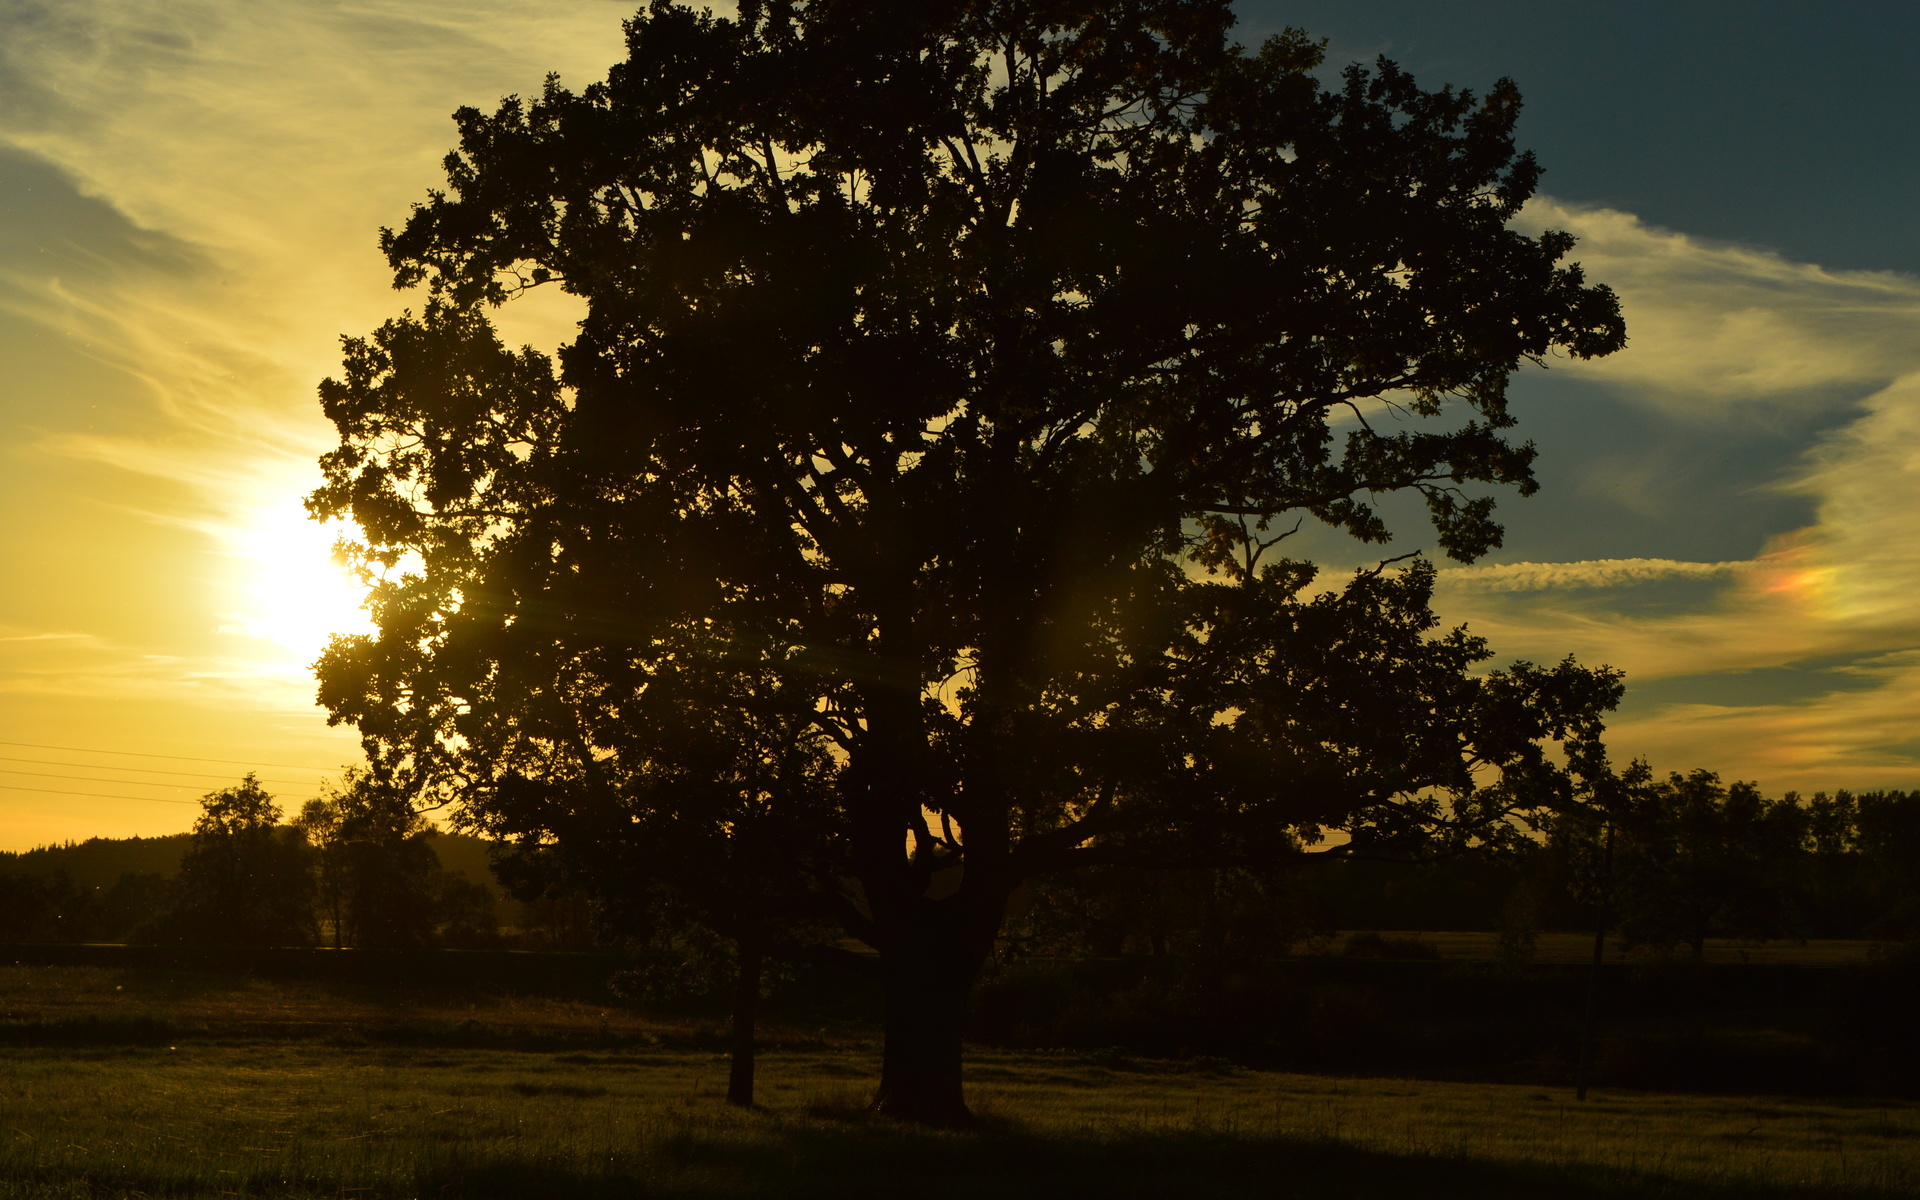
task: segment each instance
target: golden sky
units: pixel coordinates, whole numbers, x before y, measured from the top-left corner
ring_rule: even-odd
[[[339,335],[367,331],[406,301],[391,292],[375,235],[439,180],[454,107],[536,90],[549,69],[582,86],[618,57],[625,2],[252,0],[0,1],[0,652],[0,850],[71,838],[178,832],[194,818],[193,798],[254,765],[291,806],[358,753],[351,731],[327,728],[306,669],[329,632],[358,622],[351,587],[329,560],[330,533],[305,521],[300,503],[332,438],[314,403],[314,383],[337,367]],[[1543,496],[1505,505],[1515,536],[1489,563],[1443,573],[1441,610],[1491,637],[1502,658],[1578,656],[1626,668],[1633,691],[1611,739],[1620,757],[1646,754],[1660,770],[1705,766],[1776,789],[1920,785],[1920,614],[1920,278],[1823,266],[1652,226],[1629,212],[1564,196],[1537,201],[1525,220],[1574,230],[1590,274],[1622,292],[1633,342],[1622,355],[1595,365],[1562,363],[1515,388],[1524,434],[1540,441]],[[566,332],[565,312],[512,310],[508,335],[551,348]],[[1361,561],[1355,548],[1324,538],[1315,550],[1337,565]]]
[[[1519,535],[1494,563],[1442,572],[1441,611],[1468,621],[1503,653],[1609,662],[1627,671],[1629,698],[1608,739],[1619,757],[1645,756],[1660,770],[1703,766],[1777,790],[1920,786],[1920,459],[1920,279],[1890,272],[1830,271],[1758,249],[1707,243],[1644,225],[1629,214],[1546,203],[1531,207],[1527,218],[1580,234],[1579,258],[1620,292],[1629,323],[1630,348],[1596,364],[1554,364],[1567,391],[1589,390],[1592,419],[1645,420],[1623,452],[1602,437],[1542,439],[1542,478],[1598,511],[1634,507],[1679,536],[1753,510],[1769,511],[1775,526],[1748,555],[1705,561],[1642,555],[1531,563],[1514,551],[1598,540],[1578,526],[1521,529],[1527,502],[1508,507]],[[1729,462],[1737,471],[1703,495],[1688,477],[1712,477]],[[1776,439],[1790,449],[1770,455],[1752,448]]]
[[[549,69],[583,84],[619,57],[625,2],[314,3],[309,0],[87,0],[82,3],[0,4],[0,563],[0,768],[0,850],[72,837],[178,832],[193,819],[192,799],[255,763],[288,804],[312,795],[316,779],[359,757],[352,731],[327,728],[306,669],[331,629],[352,627],[358,616],[349,582],[328,560],[332,535],[304,519],[301,504],[331,434],[314,401],[315,382],[338,367],[338,336],[367,330],[398,307],[375,237],[439,180],[454,107],[537,90]],[[518,313],[519,336],[554,342],[561,328]]]

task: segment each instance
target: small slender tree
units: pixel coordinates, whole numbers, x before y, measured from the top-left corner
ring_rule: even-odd
[[[732,1041],[727,1101],[744,1107],[754,1103],[755,1028],[766,958],[817,946],[824,929],[821,885],[832,865],[828,845],[834,821],[832,754],[810,713],[794,712],[776,677],[712,671],[703,655],[654,675],[637,711],[594,731],[601,754],[577,753],[581,742],[558,737],[544,770],[503,780],[474,824],[515,844],[505,865],[511,876],[554,881],[593,894],[605,925],[656,953],[708,931],[733,944]],[[722,692],[756,685],[757,696]]]

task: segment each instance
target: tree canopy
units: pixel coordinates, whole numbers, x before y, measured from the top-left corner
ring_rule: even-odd
[[[344,942],[362,948],[407,949],[433,945],[437,920],[435,886],[440,861],[430,841],[431,827],[399,790],[351,767],[337,786],[323,783],[320,796],[305,803],[296,824],[315,850],[317,895],[331,925],[336,948]]]
[[[337,640],[320,663],[322,701],[361,731],[377,769],[414,791],[456,798],[473,819],[554,837],[555,823],[520,820],[528,790],[623,829],[644,826],[669,727],[695,707],[793,719],[832,800],[806,822],[830,848],[815,872],[848,931],[878,949],[889,1001],[880,1107],[924,1120],[962,1119],[958,1037],[966,993],[1022,880],[1083,864],[1275,863],[1335,834],[1349,848],[1464,846],[1513,836],[1514,815],[1568,801],[1605,764],[1597,736],[1618,679],[1570,663],[1481,674],[1488,648],[1430,613],[1433,567],[1422,561],[1330,581],[1280,552],[1306,520],[1383,544],[1382,495],[1417,493],[1444,553],[1467,561],[1500,544],[1489,485],[1533,492],[1532,446],[1511,441],[1506,383],[1524,363],[1611,353],[1625,338],[1615,297],[1565,260],[1572,238],[1512,227],[1540,172],[1513,144],[1517,89],[1427,91],[1386,60],[1322,86],[1320,45],[1291,30],[1251,52],[1232,42],[1225,0],[754,1],[729,20],[658,0],[627,23],[627,55],[601,83],[459,112],[448,181],[381,241],[401,288],[420,288],[420,308],[354,339],[320,397],[341,436],[311,510],[357,521],[377,633]],[[526,292],[556,287],[585,305],[578,334],[554,357],[501,344],[488,311]]]
[[[312,945],[316,937],[307,846],[299,831],[279,825],[282,810],[251,772],[236,785],[206,794],[174,883],[170,908],[143,933],[157,940],[248,945]]]

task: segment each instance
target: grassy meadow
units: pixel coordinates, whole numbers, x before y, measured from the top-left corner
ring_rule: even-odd
[[[1920,1195],[1920,1105],[1603,1092],[1581,1105],[1565,1092],[1523,1086],[1329,1077],[1251,1071],[1204,1059],[1178,1063],[1101,1054],[974,1052],[970,1058],[969,1094],[983,1121],[977,1133],[931,1133],[864,1118],[860,1110],[877,1074],[877,1046],[861,1029],[769,1029],[756,1112],[724,1106],[725,1064],[706,1025],[540,997],[468,997],[157,971],[15,966],[0,972],[0,1195],[27,1197],[181,1196],[418,1197],[1104,1196],[1741,1197]]]
[[[1873,961],[1875,942],[1845,937],[1825,937],[1803,941],[1737,941],[1731,937],[1708,937],[1704,954],[1708,964],[1773,964],[1777,966],[1845,966]],[[1380,928],[1379,937],[1424,941],[1438,956],[1462,962],[1491,962],[1500,955],[1500,934],[1475,931],[1456,933],[1428,933]],[[1591,962],[1595,958],[1593,933],[1559,933],[1544,931],[1535,939],[1533,962]],[[1664,962],[1693,962],[1691,948],[1624,947],[1618,939],[1608,939],[1605,961],[1642,966]],[[1336,954],[1356,929],[1295,947],[1298,954]]]
[[[1780,940],[1763,942],[1713,938],[1704,943],[1704,961],[1709,964],[1762,964],[1808,966],[1835,966],[1872,962],[1877,943],[1863,939]],[[1498,934],[1479,931],[1438,932],[1382,930],[1379,936],[1391,939],[1414,939],[1430,945],[1440,958],[1461,961],[1491,961],[1498,957]],[[1537,935],[1532,962],[1575,964],[1591,962],[1593,935],[1585,933],[1544,931]],[[1605,962],[1641,965],[1691,960],[1690,949],[1626,948],[1618,938],[1609,938],[1605,950]],[[1364,931],[1344,931],[1312,943],[1303,943],[1295,948],[1296,954],[1339,953],[1347,936]]]

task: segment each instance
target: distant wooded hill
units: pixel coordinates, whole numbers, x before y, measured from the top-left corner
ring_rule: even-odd
[[[78,888],[110,888],[125,874],[171,877],[178,872],[181,860],[192,840],[188,833],[148,838],[94,838],[15,853],[0,852],[0,868],[46,877],[62,873]],[[429,839],[443,870],[500,887],[491,870],[487,841],[461,833],[437,832]]]
[[[142,940],[178,897],[172,895],[194,835],[185,833],[161,837],[93,838],[19,852],[0,852],[0,941],[70,942]],[[585,949],[595,944],[583,899],[572,897],[541,897],[525,902],[510,895],[492,870],[488,841],[467,834],[433,831],[422,838],[438,862],[430,884],[439,907],[458,902],[460,933],[449,928],[448,913],[440,913],[440,944],[549,949]]]
[[[174,876],[191,839],[187,833],[161,837],[113,839],[97,838],[34,849],[16,854],[0,854],[0,866],[47,878],[63,872],[75,886],[83,888],[109,888],[124,874]]]

